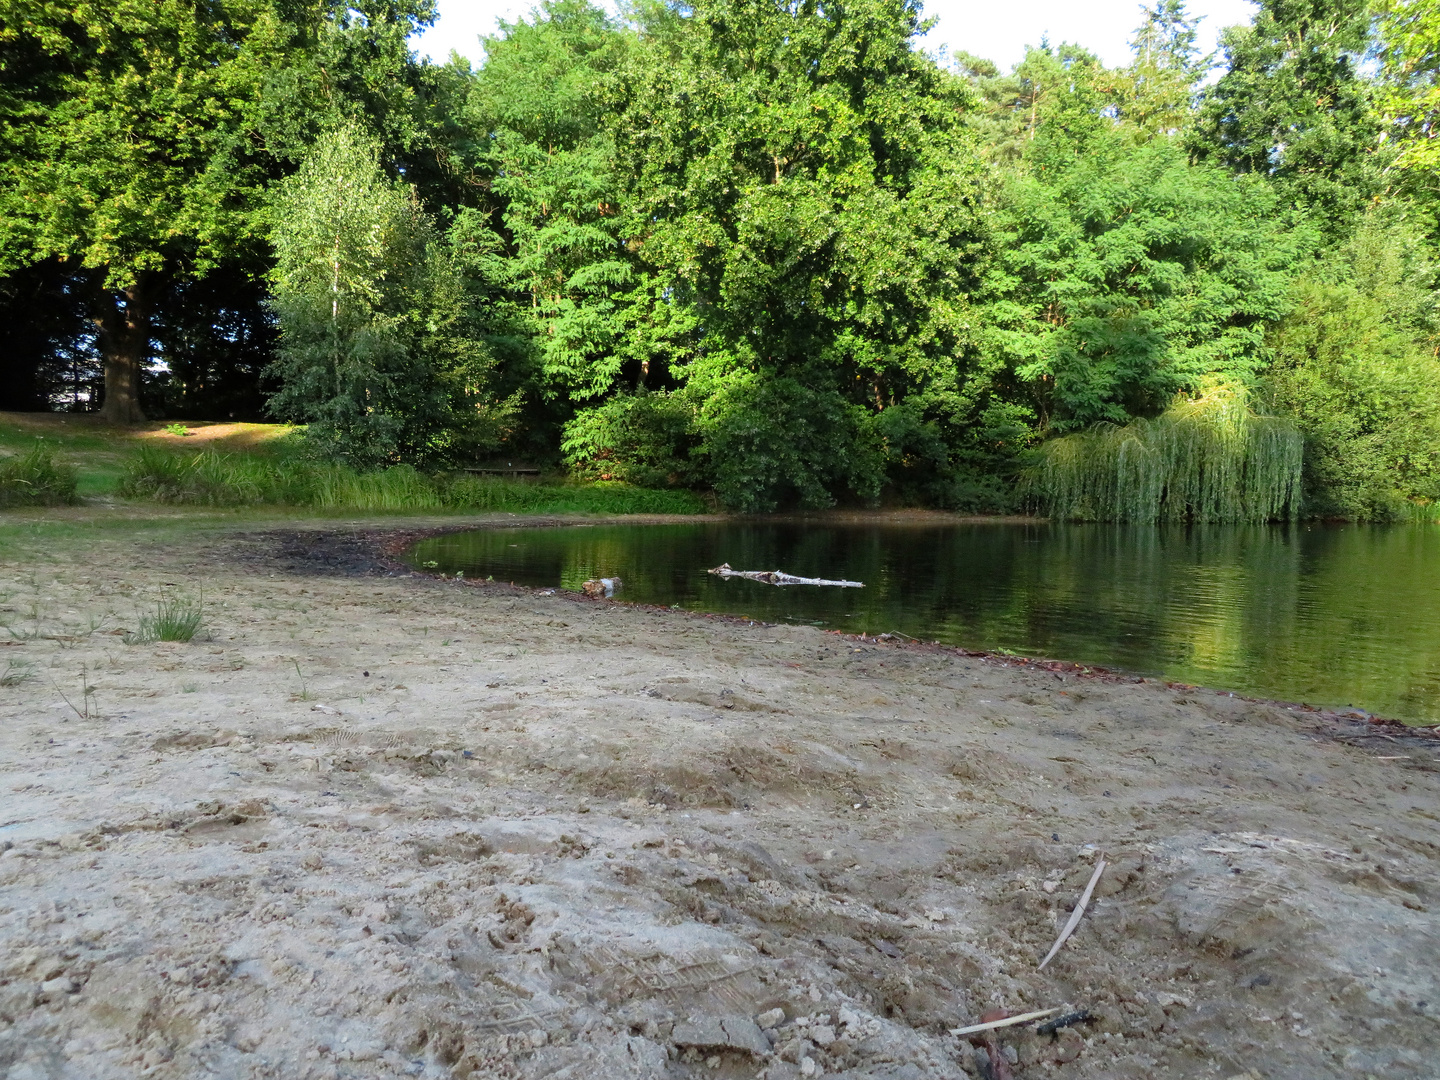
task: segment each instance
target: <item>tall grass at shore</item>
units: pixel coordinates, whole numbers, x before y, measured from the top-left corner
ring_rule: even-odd
[[[123,497],[149,499],[170,504],[216,506],[271,505],[305,507],[321,511],[386,512],[403,513],[426,512],[598,513],[603,514],[658,513],[690,514],[706,512],[706,505],[694,492],[637,488],[617,483],[549,484],[448,474],[428,475],[406,465],[368,472],[287,455],[181,451],[144,445],[129,462],[117,492]]]
[[[56,462],[53,451],[43,446],[37,446],[23,454],[0,461],[0,507],[67,505],[76,501],[77,474],[74,468]]]

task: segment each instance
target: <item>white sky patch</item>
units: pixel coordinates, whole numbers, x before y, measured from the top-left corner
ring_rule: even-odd
[[[1018,0],[1005,3],[977,0],[929,0],[924,11],[940,20],[924,41],[927,51],[937,54],[965,51],[995,61],[1005,71],[1022,59],[1026,47],[1047,38],[1051,43],[1074,42],[1096,53],[1107,66],[1120,66],[1129,60],[1128,41],[1141,21],[1141,6],[1133,0]],[[529,0],[439,0],[439,17],[436,24],[413,42],[421,54],[443,64],[452,50],[478,64],[484,57],[480,36],[494,33],[499,19],[514,20],[529,13],[535,5]],[[1214,51],[1220,28],[1249,22],[1256,9],[1251,0],[1195,0],[1187,6],[1192,16],[1202,16],[1198,39],[1202,51]]]

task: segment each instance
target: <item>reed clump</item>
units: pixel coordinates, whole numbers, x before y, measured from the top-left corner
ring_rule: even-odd
[[[44,446],[37,446],[23,454],[0,461],[0,507],[67,505],[76,502],[77,473],[74,468],[56,462],[53,451]]]
[[[1079,521],[1256,523],[1297,518],[1300,509],[1303,439],[1292,424],[1254,411],[1246,388],[1226,383],[1192,397],[1180,397],[1157,418],[1137,420],[1122,426],[1106,424],[1044,443],[1022,480],[1026,496],[1053,518]]]
[[[212,450],[190,452],[146,445],[130,460],[118,490],[122,497],[148,499],[172,504],[229,507],[265,505],[302,507],[324,512],[416,513],[423,512],[599,513],[610,514],[653,513],[693,514],[706,512],[705,503],[691,491],[637,488],[623,483],[551,484],[454,474],[427,474],[406,465],[374,470],[357,470],[341,464],[319,462],[296,455],[225,453]]]

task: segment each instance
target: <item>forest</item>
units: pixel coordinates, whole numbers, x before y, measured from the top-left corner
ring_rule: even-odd
[[[1224,30],[1218,55],[1202,55],[1182,0],[1138,8],[1129,64],[1109,69],[1081,44],[1038,42],[1011,72],[971,54],[930,55],[919,0],[636,0],[615,17],[583,0],[550,0],[485,41],[484,64],[419,60],[409,40],[436,17],[432,0],[0,0],[0,409],[91,412],[118,425],[159,418],[269,420],[298,425],[306,457],[360,471],[406,465],[431,475],[505,457],[580,479],[700,491],[738,512],[883,504],[1125,520],[1433,520],[1440,511],[1440,6],[1428,0],[1261,0],[1252,24]]]

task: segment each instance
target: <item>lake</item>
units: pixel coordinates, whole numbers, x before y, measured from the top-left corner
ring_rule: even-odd
[[[619,599],[866,633],[891,632],[972,648],[1075,661],[1282,700],[1359,708],[1416,723],[1440,723],[1440,528],[1404,526],[1135,526],[1027,524],[837,523],[786,519],[663,525],[609,525],[479,530],[427,539],[411,552],[413,563],[439,572],[575,590],[588,578],[620,577]],[[726,562],[738,570],[781,570],[796,575],[863,581],[865,589],[782,587],[709,575],[706,570]]]

